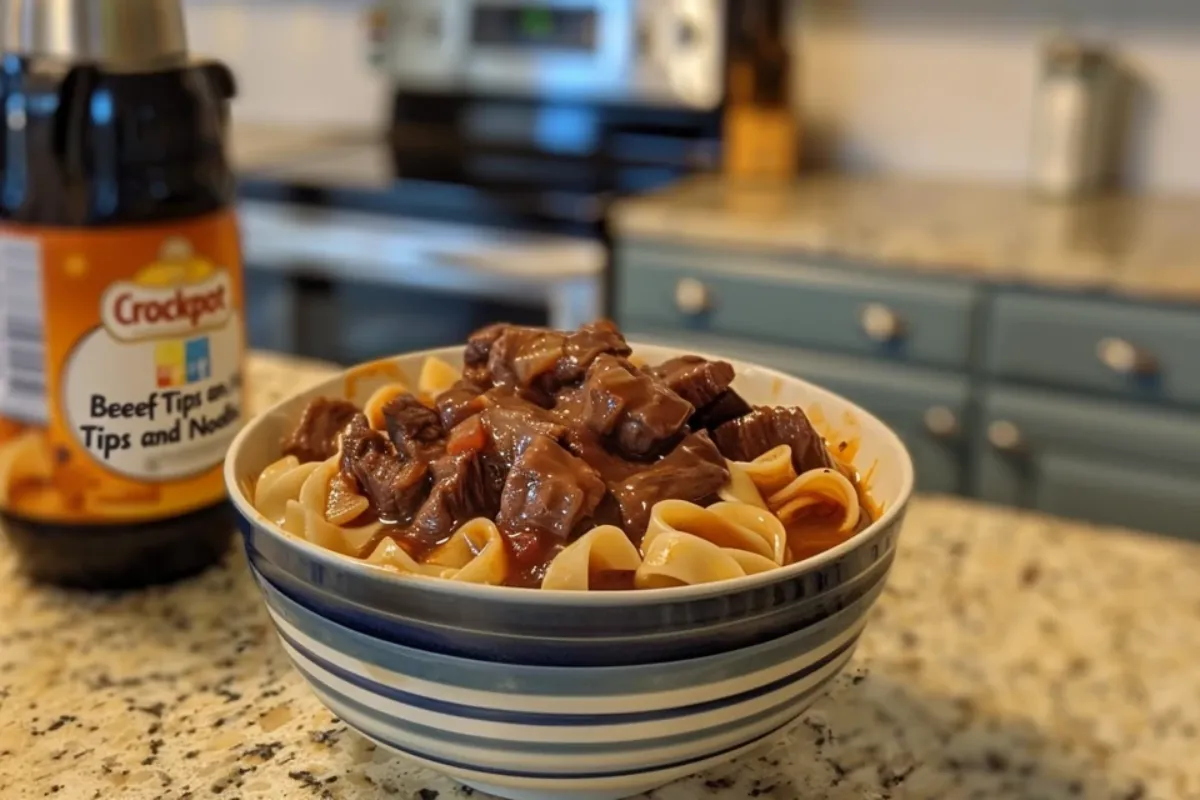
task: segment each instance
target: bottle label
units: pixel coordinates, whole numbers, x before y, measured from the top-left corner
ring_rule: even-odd
[[[234,214],[224,212],[189,221],[116,229],[0,229],[0,509],[33,521],[64,523],[108,523],[166,518],[211,504],[224,496],[221,464],[242,419],[243,295],[239,242]]]

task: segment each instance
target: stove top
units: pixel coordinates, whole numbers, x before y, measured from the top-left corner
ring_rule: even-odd
[[[333,207],[346,210],[555,233],[604,237],[607,208],[614,197],[656,189],[694,171],[715,168],[719,159],[719,113],[578,104],[555,101],[407,92],[396,94],[392,124],[376,139],[343,140],[241,175],[241,195],[247,199]]]
[[[528,181],[467,179],[463,178],[407,175],[399,170],[394,149],[384,142],[331,145],[266,167],[243,172],[239,177],[241,195],[244,199],[330,207],[336,209],[537,231],[587,235],[595,234],[603,223],[612,192],[575,186],[557,187]]]

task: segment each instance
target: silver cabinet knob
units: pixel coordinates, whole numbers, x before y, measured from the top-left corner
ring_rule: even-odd
[[[1153,355],[1124,339],[1111,337],[1103,339],[1097,344],[1096,353],[1099,360],[1113,372],[1123,375],[1146,375],[1157,371],[1157,362]]]
[[[698,315],[710,309],[712,305],[709,288],[702,282],[693,278],[683,278],[678,281],[675,288],[675,301],[677,309],[682,313],[690,315]]]
[[[959,431],[959,422],[955,412],[946,406],[939,405],[928,408],[922,417],[926,428],[933,436],[940,438],[949,438],[956,435]]]
[[[904,336],[905,326],[903,319],[895,312],[886,305],[879,303],[870,303],[862,308],[859,318],[860,326],[864,332],[871,340],[882,343],[894,341]]]
[[[987,437],[990,444],[997,450],[1008,453],[1020,452],[1024,445],[1023,435],[1018,427],[1010,421],[1004,420],[997,420],[990,423],[987,429]]]

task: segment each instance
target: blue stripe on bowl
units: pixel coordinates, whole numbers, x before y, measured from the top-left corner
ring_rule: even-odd
[[[392,616],[450,630],[494,631],[507,636],[542,638],[574,638],[586,631],[586,638],[620,636],[710,626],[723,620],[757,615],[778,605],[802,603],[832,591],[873,566],[894,548],[900,516],[836,560],[769,584],[734,592],[672,602],[666,591],[652,604],[636,598],[615,613],[616,606],[560,605],[510,600],[511,592],[499,592],[486,600],[437,590],[435,579],[402,578],[383,571],[363,570],[360,564],[349,559],[317,559],[307,550],[246,523],[247,550],[254,563],[277,584],[307,586],[315,593],[344,598],[348,607],[370,609],[381,617]],[[262,567],[269,562],[271,570]]]
[[[832,652],[794,672],[757,687],[721,698],[704,702],[650,711],[600,714],[548,713],[478,707],[436,699],[406,691],[374,681],[323,658],[280,631],[280,637],[304,658],[339,679],[366,692],[426,711],[458,717],[504,724],[559,727],[617,725],[667,720],[711,711],[745,702],[774,692],[796,683],[834,661],[854,647],[858,639],[857,634]]]
[[[569,757],[575,764],[581,756],[621,754],[633,750],[645,752],[715,737],[768,720],[788,708],[799,705],[807,707],[823,693],[841,670],[832,671],[799,695],[787,698],[755,713],[717,725],[685,730],[677,734],[626,741],[564,743],[559,741],[521,741],[472,735],[433,727],[390,715],[381,714],[379,710],[350,697],[331,686],[307,665],[297,662],[296,667],[306,678],[327,705],[345,721],[370,719],[373,731],[381,726],[401,731],[406,734],[436,743],[437,747],[449,751],[473,748],[497,751],[498,757],[518,760],[521,755],[554,756]]]
[[[772,737],[789,727],[821,695],[818,690],[796,705],[795,712],[782,722],[763,733],[756,734],[736,743],[684,759],[658,765],[605,771],[554,773],[486,767],[448,758],[401,744],[375,730],[353,726],[363,735],[395,751],[416,759],[425,761],[452,774],[473,773],[485,777],[514,778],[552,782],[555,789],[564,790],[563,784],[626,777],[653,773],[682,768],[746,748]],[[330,708],[336,710],[337,706],[332,697],[321,697]],[[322,694],[323,689],[317,689],[318,696]],[[564,789],[568,792],[575,789]]]
[[[512,602],[501,596],[487,601],[428,591],[428,581],[398,578],[385,574],[365,576],[311,559],[301,548],[290,548],[251,527],[246,547],[252,566],[279,591],[317,614],[361,633],[417,649],[480,660],[544,666],[618,666],[688,659],[752,646],[822,621],[871,593],[884,580],[894,557],[899,520],[845,555],[817,570],[736,593],[675,602],[638,603],[634,598],[628,606],[591,607]]]
[[[521,694],[572,698],[620,694],[649,694],[729,680],[803,657],[863,622],[868,609],[882,590],[884,581],[877,581],[867,594],[831,616],[772,641],[728,653],[669,663],[590,669],[584,682],[575,668],[508,665],[501,671],[488,662],[435,654],[371,637],[321,617],[286,596],[255,571],[255,576],[271,612],[314,642],[340,654],[381,669],[395,669],[406,677],[459,689],[495,693],[501,703]]]

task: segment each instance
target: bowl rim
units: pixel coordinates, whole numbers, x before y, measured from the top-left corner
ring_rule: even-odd
[[[398,581],[438,593],[467,598],[522,603],[597,606],[644,605],[692,600],[742,592],[785,581],[822,567],[840,558],[895,524],[902,515],[914,491],[914,466],[908,448],[889,425],[847,398],[804,379],[767,366],[730,357],[654,343],[629,340],[631,348],[647,347],[680,355],[694,355],[711,360],[729,361],[738,369],[750,367],[784,383],[798,385],[818,396],[827,395],[842,403],[859,418],[872,420],[881,430],[888,445],[900,455],[900,488],[896,500],[871,524],[842,543],[808,559],[757,574],[713,582],[683,586],[619,591],[550,590],[459,582],[423,575],[398,575],[285,533],[279,526],[262,515],[244,495],[234,472],[237,453],[250,442],[264,420],[303,395],[320,393],[321,388],[343,380],[352,371],[366,364],[418,358],[461,356],[462,344],[395,354],[339,370],[318,383],[292,393],[252,417],[237,434],[227,451],[223,472],[229,498],[240,516],[287,547],[295,547],[326,566],[346,570],[371,582]]]

